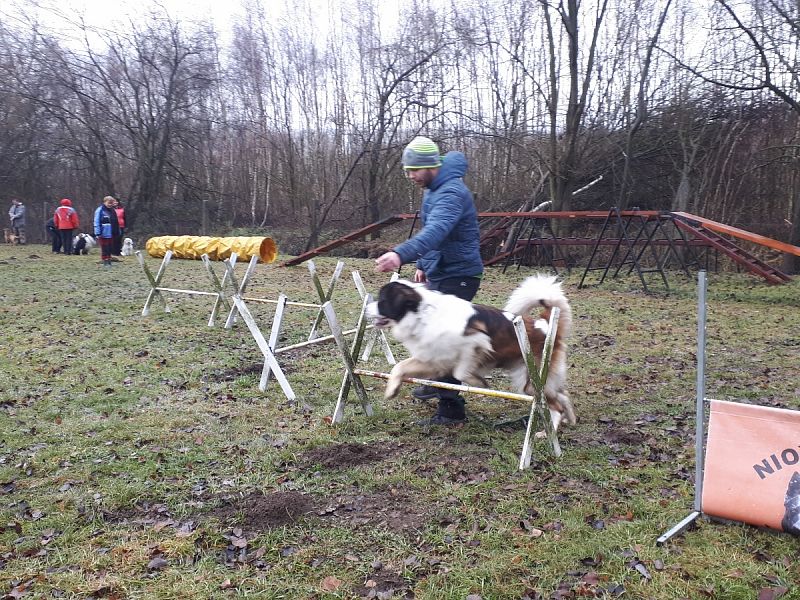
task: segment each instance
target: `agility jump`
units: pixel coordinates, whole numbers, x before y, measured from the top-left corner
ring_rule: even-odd
[[[310,274],[321,303],[291,302],[282,292],[277,299],[244,296],[259,257],[252,257],[241,281],[235,274],[236,253],[223,261],[225,271],[221,279],[217,276],[207,255],[201,256],[215,292],[164,287],[160,284],[173,253],[167,250],[156,275],[151,273],[139,251],[136,255],[151,286],[142,314],[148,316],[153,300],[160,300],[166,313],[170,311],[164,292],[211,296],[216,298],[208,324],[213,327],[220,308],[229,310],[224,328],[231,328],[239,315],[256,342],[264,361],[258,389],[265,391],[269,378],[273,373],[287,400],[292,401],[297,398],[277,358],[279,354],[321,343],[335,341],[344,366],[341,386],[331,419],[331,423],[341,423],[344,418],[344,410],[351,388],[355,390],[365,415],[370,416],[374,413],[361,377],[388,379],[389,374],[356,367],[358,360],[368,361],[376,342],[380,344],[389,365],[396,363],[384,331],[370,325],[366,316],[367,305],[372,301],[357,271],[353,271],[352,278],[363,302],[356,327],[347,331],[341,328],[332,303],[332,296],[344,265],[340,260],[325,291],[312,260],[308,264]],[[553,456],[559,457],[562,453],[552,421],[547,410],[544,392],[560,311],[555,307],[551,314],[541,359],[537,368],[522,318],[516,317],[513,323],[530,379],[536,393],[532,395],[407,377],[406,382],[523,402],[530,404],[527,427],[519,462],[519,470],[530,467],[536,423],[541,422]],[[281,347],[277,346],[286,306],[317,309],[317,314],[306,341]],[[268,340],[264,335],[248,306],[248,302],[272,304],[276,305]],[[324,315],[332,334],[326,336],[318,336],[318,327]],[[354,336],[349,347],[344,338],[349,335]]]
[[[293,401],[297,397],[277,359],[278,354],[334,340],[334,335],[319,336],[319,325],[327,315],[323,310],[324,304],[330,304],[345,263],[338,261],[327,288],[323,288],[313,260],[308,262],[308,267],[314,289],[319,297],[320,303],[290,301],[284,293],[279,294],[277,299],[245,296],[246,289],[254,274],[260,256],[253,255],[241,280],[236,276],[237,253],[233,253],[223,261],[225,271],[221,278],[215,273],[210,257],[205,254],[200,256],[206,269],[213,291],[195,290],[161,286],[168,265],[174,254],[172,250],[166,250],[158,270],[155,276],[150,270],[141,253],[136,251],[137,258],[150,284],[150,289],[142,311],[143,316],[149,315],[153,302],[157,300],[161,303],[165,312],[172,312],[165,294],[170,293],[214,297],[214,304],[207,325],[213,327],[221,309],[228,310],[224,328],[232,328],[238,315],[242,318],[263,355],[264,363],[259,384],[259,391],[265,391],[270,377],[274,375],[287,399]],[[282,347],[277,347],[286,309],[290,306],[316,310],[317,312],[306,341]],[[248,306],[249,302],[276,305],[268,339],[264,335]],[[375,330],[372,334],[364,357],[366,361],[375,342],[379,341],[388,362],[393,365],[395,361],[384,332]],[[353,271],[353,279],[360,296],[364,299],[366,294],[359,272]],[[340,335],[353,335],[357,329],[342,331]]]
[[[427,385],[434,387],[509,399],[530,403],[530,410],[527,427],[519,462],[519,469],[524,470],[530,466],[532,451],[532,442],[537,421],[541,421],[552,455],[558,458],[562,453],[555,430],[547,408],[544,392],[547,381],[548,369],[553,350],[560,312],[555,306],[551,313],[541,358],[538,369],[528,338],[522,317],[518,316],[514,318],[513,322],[520,348],[525,359],[529,378],[535,390],[535,395],[522,394],[471,386],[454,384],[415,378],[405,378],[403,382]],[[363,376],[384,379],[388,379],[390,374],[357,368],[352,356],[358,356],[366,327],[366,308],[372,298],[368,295],[364,300],[355,337],[350,347],[346,345],[330,301],[323,306],[344,362],[344,373],[339,395],[331,419],[333,424],[343,422],[345,405],[351,387],[355,388],[366,414],[371,417],[372,411],[368,403],[361,378]]]

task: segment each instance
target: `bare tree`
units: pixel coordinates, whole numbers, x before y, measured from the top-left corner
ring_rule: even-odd
[[[720,9],[714,14],[716,26],[713,31],[714,39],[729,49],[724,61],[708,64],[684,65],[700,78],[719,87],[755,95],[765,91],[785,102],[795,113],[800,114],[800,71],[796,68],[797,50],[800,45],[800,5],[794,0],[748,0],[737,5],[727,0],[715,0],[715,5]],[[788,192],[786,218],[791,224],[788,242],[800,246],[800,189],[795,187]],[[792,273],[800,271],[800,258],[786,253],[784,257],[784,269]],[[797,150],[792,150],[788,156],[797,161]]]

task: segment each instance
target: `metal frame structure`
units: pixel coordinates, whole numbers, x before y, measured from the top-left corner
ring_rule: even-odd
[[[505,262],[505,268],[530,246],[553,247],[550,263],[556,271],[563,258],[566,268],[570,267],[561,251],[561,246],[595,246],[587,270],[604,270],[603,280],[612,266],[625,266],[616,262],[599,267],[593,262],[599,246],[613,245],[617,254],[624,245],[626,258],[624,264],[631,264],[630,273],[635,269],[644,288],[648,290],[643,275],[650,271],[641,268],[641,260],[646,250],[653,252],[656,268],[651,272],[659,272],[667,289],[665,269],[672,259],[688,274],[688,264],[700,264],[698,256],[694,255],[690,261],[685,260],[679,249],[694,250],[699,247],[715,250],[729,257],[740,267],[773,283],[782,283],[789,280],[789,276],[768,265],[749,252],[735,245],[722,235],[728,235],[783,252],[800,256],[800,247],[789,244],[687,213],[644,210],[618,210],[613,208],[609,211],[541,211],[519,212],[478,212],[478,220],[487,225],[480,238],[485,266]],[[609,220],[610,215],[620,221],[640,220],[637,234],[626,229],[617,239],[606,236],[607,222],[599,235],[593,238],[551,238],[531,231],[526,242],[517,234],[512,248],[486,257],[486,251],[497,244],[497,240],[507,236],[508,230],[519,219],[535,221],[556,219],[579,220]],[[411,220],[410,238],[418,221],[418,212],[394,215],[284,262],[282,266],[296,265],[335,248],[402,221]],[[673,237],[663,230],[668,220],[673,223],[678,235]],[[669,253],[659,258],[654,248],[669,245]],[[659,229],[664,237],[655,237]],[[709,267],[707,254],[705,268]]]

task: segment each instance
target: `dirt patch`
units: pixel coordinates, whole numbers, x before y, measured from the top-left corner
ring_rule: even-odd
[[[221,371],[210,372],[205,376],[206,380],[216,382],[228,382],[233,381],[241,377],[257,374],[260,374],[263,368],[263,363],[259,363],[250,365],[232,368]]]
[[[226,499],[223,504],[209,511],[206,516],[216,518],[227,525],[235,525],[251,531],[263,531],[293,523],[315,510],[314,500],[309,496],[299,492],[290,491],[288,492],[274,492],[266,494],[254,493],[242,498]]]
[[[323,520],[333,518],[355,526],[384,527],[392,531],[411,533],[420,530],[430,517],[430,504],[422,504],[419,496],[413,490],[396,487],[387,487],[367,493],[357,490],[350,494],[341,494],[329,497],[325,506],[318,514]]]
[[[170,512],[165,504],[147,500],[140,500],[131,506],[121,508],[115,511],[104,510],[100,512],[104,522],[111,524],[115,524],[129,526],[149,527],[156,523],[171,518]],[[78,509],[81,513],[86,512],[85,509]]]
[[[364,585],[355,587],[352,591],[360,598],[413,598],[414,596],[411,586],[401,574],[381,569],[370,574],[367,578]]]
[[[414,473],[424,478],[446,481],[463,484],[476,484],[484,482],[492,478],[495,473],[488,467],[492,453],[470,453],[463,448],[447,449],[437,452],[436,456],[431,456],[425,463],[414,469]]]
[[[298,456],[298,462],[304,466],[310,466],[319,465],[325,469],[343,469],[366,464],[380,462],[397,453],[401,446],[381,443],[380,447],[375,444],[344,443],[315,448]]]
[[[612,445],[619,444],[635,446],[638,446],[643,444],[647,438],[641,431],[635,430],[627,430],[616,428],[612,428],[603,433],[603,438],[604,442]]]
[[[611,336],[600,334],[591,334],[583,337],[578,341],[579,345],[585,348],[591,348],[593,349],[603,347],[614,346],[616,343],[616,339]]]

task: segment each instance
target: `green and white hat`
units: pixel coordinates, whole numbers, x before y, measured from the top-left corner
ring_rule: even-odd
[[[402,160],[403,168],[407,170],[412,169],[418,169],[437,168],[441,166],[441,158],[438,146],[434,141],[427,137],[419,136],[413,139],[405,148],[402,155]]]

